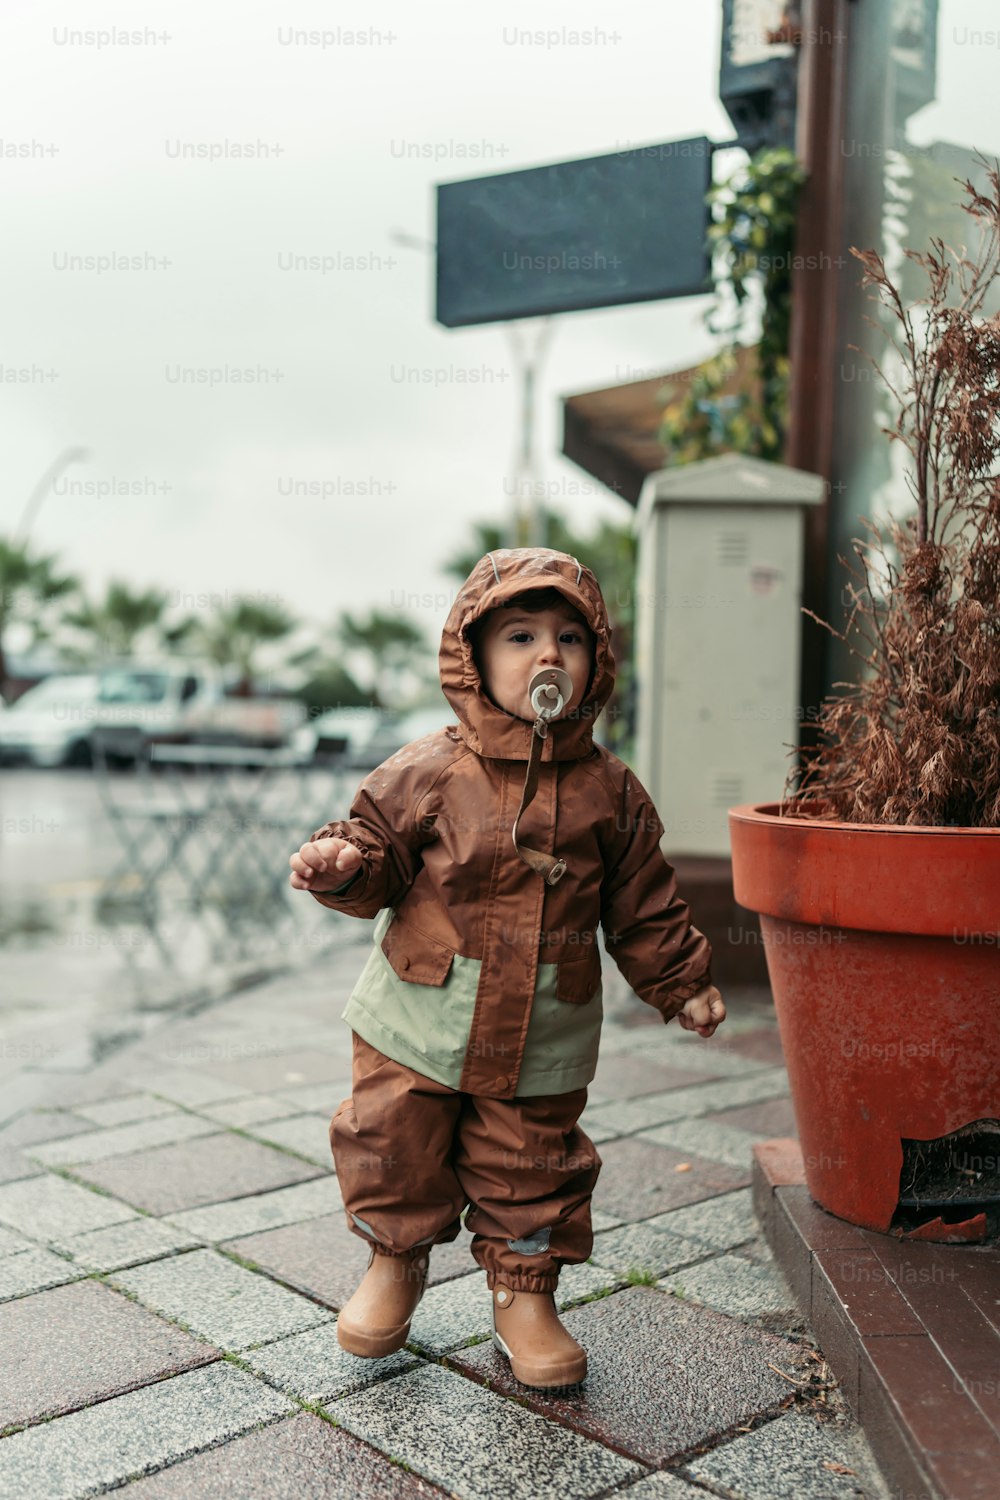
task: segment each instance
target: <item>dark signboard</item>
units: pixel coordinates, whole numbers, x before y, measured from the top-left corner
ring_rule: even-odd
[[[437,185],[437,320],[449,328],[703,293],[712,290],[705,242],[709,213],[704,199],[711,182],[712,144],[705,136],[655,145],[632,147],[601,156]]]
[[[788,0],[723,0],[719,89],[720,98],[736,130],[738,144],[750,154],[765,146],[795,147],[795,111],[799,28],[790,23]],[[824,43],[847,42],[825,28]]]

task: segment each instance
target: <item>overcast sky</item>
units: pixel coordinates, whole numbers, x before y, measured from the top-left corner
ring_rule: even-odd
[[[468,521],[508,516],[518,397],[504,325],[447,331],[433,321],[431,256],[393,243],[392,230],[434,239],[434,183],[698,135],[724,141],[733,133],[717,97],[720,4],[619,0],[613,7],[564,3],[358,5],[225,3],[54,5],[8,0],[0,27],[4,202],[0,531],[10,534],[43,470],[68,445],[86,446],[90,460],[72,465],[45,498],[31,537],[97,589],[113,577],[163,588],[189,608],[208,593],[268,597],[321,624],[342,608],[391,607],[404,591],[441,596],[422,622],[436,638],[452,587],[441,561],[468,537]],[[559,396],[686,365],[710,352],[700,297],[560,317],[538,392],[538,448],[555,506],[586,524],[630,511],[560,456]],[[231,367],[277,372],[255,384],[181,385],[177,369]],[[316,272],[282,269],[289,255],[375,257],[375,269]],[[400,377],[400,371],[460,368],[484,371],[482,384],[427,384]],[[364,499],[283,494],[295,482],[345,487],[364,481],[380,492]],[[69,268],[69,256],[141,256],[145,269],[105,272]],[[191,160],[184,148],[229,149],[251,141],[266,147],[256,159]],[[137,31],[139,45],[74,40],[83,30]],[[341,28],[332,46],[295,44],[289,33]],[[115,481],[142,493],[99,496],[76,488]],[[553,43],[511,43],[515,30],[561,32]],[[989,20],[990,7],[973,0],[962,11]]]

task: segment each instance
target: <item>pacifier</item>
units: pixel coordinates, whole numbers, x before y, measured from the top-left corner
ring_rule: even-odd
[[[558,667],[539,669],[529,681],[528,690],[531,705],[538,718],[546,722],[558,716],[572,696],[573,684],[569,673]]]

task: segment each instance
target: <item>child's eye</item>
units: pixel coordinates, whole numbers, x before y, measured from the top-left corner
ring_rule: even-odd
[[[525,640],[530,639],[530,633],[525,630],[519,630],[512,633],[510,639],[519,643],[522,639]]]

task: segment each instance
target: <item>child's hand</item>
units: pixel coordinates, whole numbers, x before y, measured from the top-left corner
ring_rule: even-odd
[[[356,846],[339,837],[328,837],[304,843],[289,859],[292,870],[289,883],[296,889],[327,892],[345,884],[362,863],[362,855]]]
[[[720,993],[714,985],[707,985],[686,1001],[682,1009],[677,1015],[677,1020],[683,1029],[697,1031],[701,1037],[711,1037],[718,1026],[726,1018],[726,1009]]]

